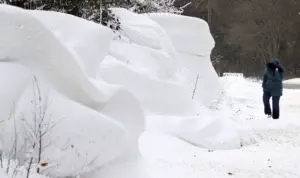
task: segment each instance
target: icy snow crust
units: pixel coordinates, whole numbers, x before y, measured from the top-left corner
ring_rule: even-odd
[[[26,142],[27,128],[24,124],[24,119],[29,126],[35,125],[32,115],[36,112],[37,92],[48,103],[46,120],[58,124],[46,134],[44,140],[49,146],[45,148],[43,160],[49,163],[57,169],[46,172],[53,176],[72,176],[93,171],[101,167],[107,167],[134,159],[139,156],[138,139],[145,130],[158,132],[179,138],[189,144],[205,148],[216,149],[228,149],[240,147],[240,139],[232,123],[228,118],[214,113],[210,108],[215,101],[221,99],[222,87],[211,64],[209,56],[214,44],[207,25],[203,20],[175,15],[160,14],[138,15],[123,9],[112,9],[120,19],[122,26],[124,39],[114,39],[111,30],[94,23],[68,15],[54,12],[28,11],[5,5],[0,5],[0,78],[0,114],[2,123],[0,137],[2,146],[5,151],[11,150],[15,136],[12,130],[16,129],[19,134],[17,138],[20,145]],[[32,81],[33,76],[36,76],[39,88],[35,88]],[[197,77],[199,76],[196,87],[194,100],[192,97]],[[15,119],[5,119],[13,114]],[[19,160],[25,159],[21,154]]]

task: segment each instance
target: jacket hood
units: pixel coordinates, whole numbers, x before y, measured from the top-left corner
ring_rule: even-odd
[[[275,66],[279,66],[280,65],[280,61],[277,59],[276,59],[271,62],[271,63],[275,65]]]
[[[284,71],[282,67],[280,65],[280,61],[277,59],[276,59],[271,62],[267,63],[266,67],[267,65],[267,68],[269,68],[273,70],[276,70],[274,69],[278,68],[279,72],[283,72]]]

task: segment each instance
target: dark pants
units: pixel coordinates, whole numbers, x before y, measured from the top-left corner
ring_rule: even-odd
[[[271,93],[269,92],[264,92],[263,97],[264,106],[264,110],[265,114],[270,115],[272,115],[273,119],[278,119],[280,114],[280,108],[279,106],[280,96],[275,96],[271,96]],[[272,97],[272,107],[273,111],[271,111],[270,102],[270,98]]]

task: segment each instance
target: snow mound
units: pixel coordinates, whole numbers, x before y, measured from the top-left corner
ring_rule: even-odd
[[[201,114],[201,117],[188,117],[182,118],[173,116],[152,116],[147,125],[147,129],[152,131],[156,131],[170,135],[175,136],[193,145],[199,146],[203,148],[212,149],[234,149],[240,147],[240,140],[235,131],[234,124],[226,120],[225,121],[220,118],[213,118],[209,115]]]
[[[285,80],[283,83],[284,88],[291,89],[300,89],[300,80],[299,78],[295,78],[293,79]]]
[[[220,82],[224,85],[222,86],[226,87],[231,84],[239,82],[237,83],[241,84],[239,83],[245,84],[247,82],[245,78],[240,76],[222,76],[224,77],[220,77]]]

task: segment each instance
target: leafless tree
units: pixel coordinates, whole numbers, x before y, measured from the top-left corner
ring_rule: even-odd
[[[14,135],[12,147],[9,152],[7,156],[6,174],[10,174],[12,170],[15,177],[20,167],[25,166],[27,171],[26,178],[29,178],[32,171],[33,165],[38,167],[34,170],[38,173],[41,173],[40,167],[47,167],[50,162],[43,160],[43,155],[44,149],[48,147],[49,143],[48,144],[44,142],[45,136],[59,123],[52,123],[51,116],[48,110],[49,104],[48,97],[48,93],[42,94],[37,78],[33,76],[33,99],[31,103],[33,108],[32,117],[29,118],[22,114],[20,118],[16,118],[15,108],[11,110],[10,118],[9,120],[13,119]],[[20,135],[18,126],[22,125],[24,135]],[[3,156],[2,151],[0,157],[1,163],[1,167],[3,167]],[[22,137],[25,140],[19,144],[19,139]],[[12,162],[18,165],[12,166]],[[17,125],[16,123],[20,123]]]

